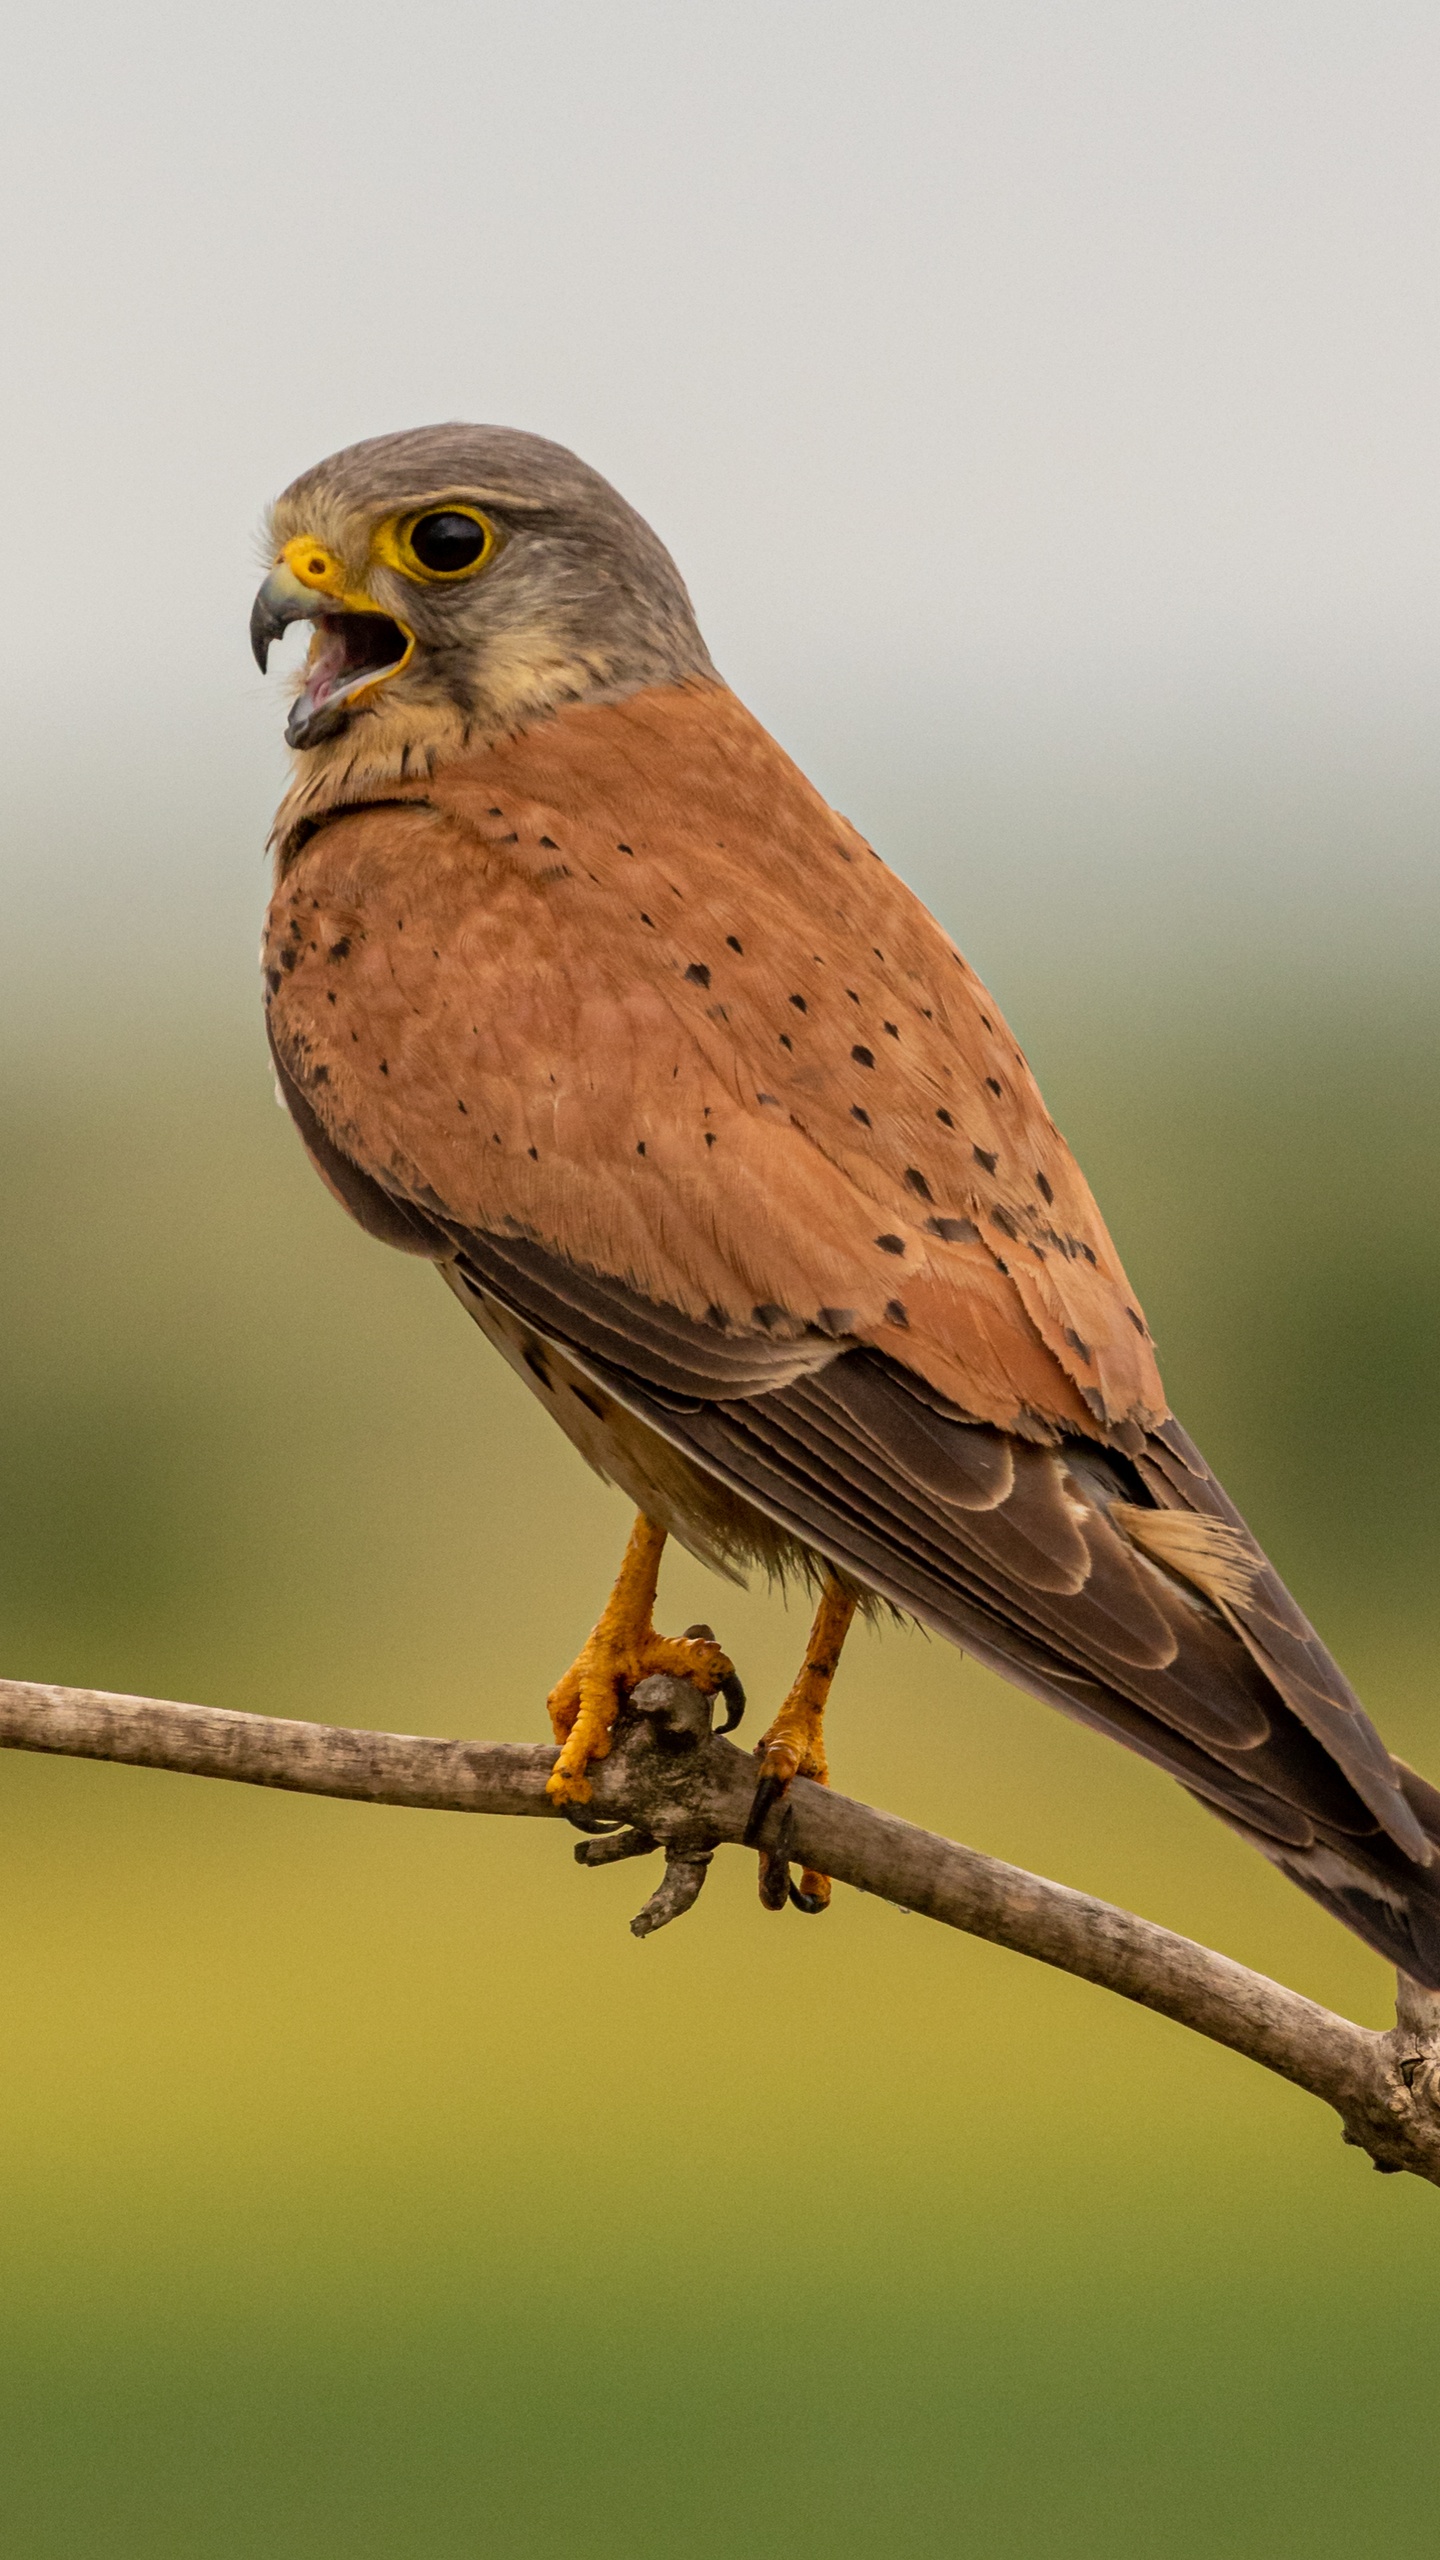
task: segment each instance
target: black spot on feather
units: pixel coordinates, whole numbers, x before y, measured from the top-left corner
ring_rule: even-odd
[[[905,1252],[905,1244],[901,1237],[892,1233],[884,1233],[874,1238],[877,1247],[888,1254],[902,1257]]]
[[[994,1175],[997,1164],[997,1158],[994,1153],[974,1145],[972,1151],[974,1158],[989,1174]]]
[[[687,981],[694,983],[704,988],[709,988],[711,981],[711,972],[706,964],[699,962],[693,962],[687,966],[684,974]]]

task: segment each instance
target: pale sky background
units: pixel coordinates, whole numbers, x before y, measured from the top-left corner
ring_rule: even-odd
[[[822,785],[937,902],[982,966],[1052,977],[1143,951],[1182,974],[1310,945],[1404,971],[1435,952],[1440,683],[1440,7],[1275,0],[890,0],[890,5],[525,3],[60,4],[11,22],[3,66],[4,835],[1,982],[12,1021],[42,1022],[72,972],[120,1014],[157,1005],[136,951],[159,932],[215,1007],[248,1007],[283,706],[249,663],[245,630],[263,505],[300,467],[356,437],[450,415],[528,426],[572,444],[623,488],[676,551],[719,665]]]

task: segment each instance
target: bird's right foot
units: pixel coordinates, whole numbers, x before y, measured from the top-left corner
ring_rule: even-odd
[[[545,1789],[555,1804],[585,1804],[591,1796],[588,1767],[609,1753],[614,1724],[627,1694],[653,1672],[667,1672],[692,1683],[709,1695],[724,1694],[732,1726],[744,1705],[743,1691],[729,1658],[708,1634],[669,1639],[658,1635],[651,1623],[666,1532],[642,1513],[637,1519],[609,1602],[575,1661],[549,1694],[548,1707],[559,1753]]]
[[[823,1732],[825,1706],[857,1604],[857,1595],[832,1575],[823,1589],[800,1671],[769,1729],[756,1745],[760,1774],[744,1836],[747,1845],[756,1846],[774,1805],[784,1797],[797,1774],[828,1786],[829,1777]],[[829,1906],[832,1880],[816,1870],[804,1867],[798,1889],[790,1880],[783,1833],[774,1850],[760,1850],[759,1892],[765,1908],[782,1909],[788,1901],[806,1913],[817,1914]]]

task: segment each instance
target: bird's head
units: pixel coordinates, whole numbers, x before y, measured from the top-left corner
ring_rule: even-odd
[[[275,639],[297,619],[315,626],[285,735],[305,766],[329,760],[343,740],[346,763],[403,771],[408,749],[446,753],[586,697],[616,698],[646,686],[714,674],[679,572],[655,534],[609,484],[563,447],[522,432],[456,423],[376,438],[343,450],[292,482],[272,510],[266,541],[272,564],[254,603],[250,640],[263,670]]]

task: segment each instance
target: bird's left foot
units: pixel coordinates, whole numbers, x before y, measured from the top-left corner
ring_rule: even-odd
[[[729,1726],[738,1721],[744,1694],[729,1658],[708,1634],[669,1639],[655,1633],[652,1618],[665,1531],[642,1514],[635,1523],[617,1581],[605,1609],[574,1663],[549,1694],[548,1707],[559,1753],[545,1790],[556,1804],[583,1804],[590,1799],[589,1765],[609,1754],[614,1723],[625,1698],[642,1679],[661,1671],[691,1682],[708,1695],[725,1694]]]
[[[857,1602],[856,1595],[832,1578],[823,1591],[800,1672],[768,1730],[755,1747],[761,1770],[745,1834],[747,1845],[757,1845],[772,1807],[785,1795],[797,1774],[827,1786],[829,1778],[823,1731],[824,1710]],[[782,1909],[788,1901],[806,1913],[818,1913],[829,1907],[831,1879],[814,1869],[804,1867],[798,1889],[791,1881],[783,1841],[773,1850],[760,1852],[759,1897],[768,1909]]]

